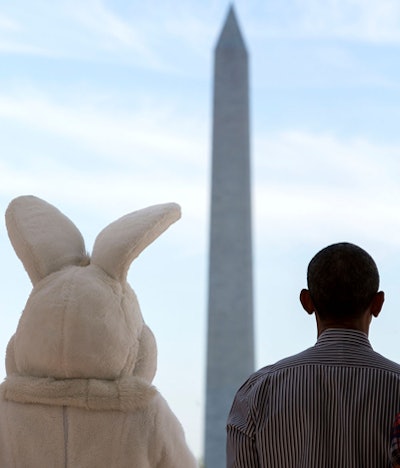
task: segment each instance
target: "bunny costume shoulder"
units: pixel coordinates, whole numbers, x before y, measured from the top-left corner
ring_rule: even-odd
[[[127,282],[127,274],[131,263],[143,250],[180,217],[180,207],[173,203],[153,206],[128,214],[106,227],[96,238],[91,257],[87,254],[82,236],[74,224],[55,207],[33,196],[23,196],[11,201],[6,213],[6,221],[9,237],[34,286],[15,332],[8,345],[6,355],[7,378],[0,386],[0,467],[9,468],[193,468],[196,463],[186,444],[182,427],[160,394],[151,384],[156,371],[157,350],[154,336],[144,322],[135,294]]]

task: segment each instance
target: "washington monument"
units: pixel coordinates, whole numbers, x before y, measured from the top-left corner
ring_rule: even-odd
[[[207,367],[206,386],[205,451],[205,468],[224,468],[226,464],[225,447],[225,429],[228,413],[237,389],[254,369],[253,292],[252,269],[251,192],[249,127],[249,96],[248,53],[232,6],[231,6],[215,48],[214,65],[211,208],[209,262]]]

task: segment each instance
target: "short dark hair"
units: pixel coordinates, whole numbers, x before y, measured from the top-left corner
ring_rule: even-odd
[[[351,243],[343,242],[328,246],[320,251],[313,257],[308,266],[307,275],[308,288],[314,305],[320,317],[325,318],[334,318],[357,317],[367,309],[379,287],[379,273],[375,261],[365,250]]]

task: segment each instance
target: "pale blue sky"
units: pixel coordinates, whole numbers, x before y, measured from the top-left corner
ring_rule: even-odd
[[[222,0],[137,2],[104,0],[0,1],[0,210],[3,214],[11,198],[23,194],[34,194],[56,205],[75,222],[84,235],[89,251],[98,232],[107,224],[125,213],[156,203],[175,201],[182,205],[183,218],[154,243],[131,266],[129,278],[141,304],[143,315],[156,335],[159,348],[159,368],[155,383],[183,423],[189,443],[196,455],[202,453],[206,312],[212,80],[212,53],[229,5]],[[257,367],[312,345],[316,335],[313,319],[300,310],[297,293],[305,284],[306,263],[317,250],[330,243],[347,240],[366,248],[376,258],[387,299],[382,315],[372,324],[371,341],[377,350],[400,362],[397,342],[400,329],[400,134],[398,130],[400,119],[400,3],[396,0],[246,0],[233,2],[250,53],[255,293],[257,352]],[[0,227],[2,271],[0,347],[2,356],[30,290],[30,283],[10,245],[3,223]]]

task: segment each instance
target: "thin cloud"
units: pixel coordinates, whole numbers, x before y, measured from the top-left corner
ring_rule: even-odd
[[[400,4],[395,0],[328,0],[324,1],[306,0],[289,0],[291,1],[273,4],[268,3],[262,7],[253,3],[250,13],[254,14],[257,9],[259,15],[249,19],[249,34],[254,37],[262,37],[334,39],[357,41],[372,43],[391,43],[398,44],[400,40],[400,31],[398,27],[400,19]]]
[[[117,15],[100,0],[92,0],[88,2],[74,2],[68,6],[68,13],[71,19],[75,21],[87,34],[94,48],[101,48],[109,52],[131,54],[135,54],[148,67],[158,69],[167,68],[167,66],[151,46],[149,42],[149,37],[141,30],[143,26],[140,23],[132,21],[130,22]]]
[[[0,33],[8,32],[12,32],[19,31],[21,28],[20,24],[15,20],[10,17],[0,13]]]
[[[3,40],[0,39],[0,53],[6,54],[23,55],[27,55],[49,57],[55,57],[55,54],[51,51],[47,49],[30,45],[29,44],[16,42]]]
[[[46,2],[38,1],[33,4],[27,3],[22,10],[13,4],[8,5],[8,15],[0,16],[0,52],[9,54],[42,55],[48,57],[95,61],[129,63],[146,68],[160,71],[171,70],[171,66],[156,50],[147,31],[134,18],[126,20],[107,7],[104,2],[96,0],[85,2],[64,2],[53,4]]]
[[[196,69],[197,78],[204,72],[209,60],[209,51],[215,40],[225,9],[209,5],[164,3],[157,5],[136,2],[125,5],[123,13],[102,0],[91,0],[84,2],[74,1],[51,4],[39,0],[33,4],[27,3],[22,11],[13,4],[8,5],[8,16],[4,20],[7,34],[2,36],[0,27],[0,53],[39,55],[61,59],[78,60],[115,64],[116,63],[135,68],[173,75],[188,76]]]
[[[135,162],[140,166],[146,166],[149,155],[158,158],[179,161],[184,164],[204,161],[206,128],[197,116],[178,115],[176,110],[167,104],[145,109],[141,108],[131,111],[110,109],[96,106],[90,98],[82,102],[79,96],[75,96],[72,102],[67,103],[60,99],[55,101],[49,96],[37,90],[27,89],[20,89],[11,94],[0,94],[0,118],[22,124],[39,132],[47,132],[80,144],[107,158],[112,156],[113,162],[131,160],[135,156],[139,158]],[[156,163],[152,169],[157,169]]]
[[[324,237],[329,233],[338,236],[342,233],[400,246],[400,240],[397,234],[400,228],[400,215],[397,208],[397,201],[400,197],[400,189],[398,185],[398,175],[400,171],[398,156],[400,149],[398,145],[386,146],[373,143],[365,138],[341,139],[331,134],[315,134],[296,131],[270,135],[258,142],[255,164],[255,217],[260,236],[266,236],[270,239],[277,233],[291,239],[295,243],[302,243]],[[256,157],[259,153],[268,157]],[[276,236],[275,242],[281,242]]]
[[[0,53],[7,54],[22,55],[45,56],[52,56],[51,51],[46,47],[38,46],[25,39],[26,30],[21,19],[16,20],[13,16],[0,13]]]

